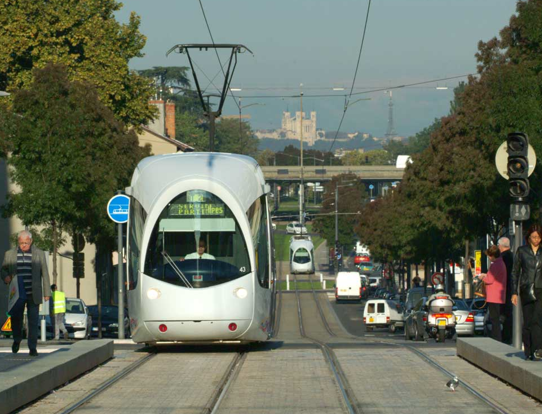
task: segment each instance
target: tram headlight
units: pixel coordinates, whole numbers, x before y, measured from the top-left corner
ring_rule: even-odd
[[[161,295],[161,291],[155,288],[152,288],[147,291],[147,295],[148,299],[153,300],[159,298]]]
[[[244,288],[238,288],[234,290],[234,293],[238,298],[243,299],[247,297],[248,293],[248,291]]]

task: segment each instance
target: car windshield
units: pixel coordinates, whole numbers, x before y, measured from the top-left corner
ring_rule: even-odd
[[[454,310],[464,311],[468,311],[469,309],[468,307],[463,300],[455,300]]]
[[[202,190],[190,190],[174,198],[164,209],[158,218],[151,235],[145,259],[145,274],[165,282],[185,287],[200,288],[210,287],[233,280],[250,273],[251,269],[247,247],[240,227],[232,211],[222,200],[212,193]]]
[[[102,306],[101,311],[103,319],[104,318],[110,318],[114,319],[118,318],[118,308],[116,307],[106,306]],[[98,307],[96,306],[89,306],[89,311],[92,316],[98,317]],[[127,310],[125,308],[125,315],[127,314]]]
[[[73,314],[84,314],[84,308],[82,302],[79,300],[67,299],[66,302],[66,313]]]

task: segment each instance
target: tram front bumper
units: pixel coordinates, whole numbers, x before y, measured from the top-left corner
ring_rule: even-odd
[[[191,321],[145,321],[145,326],[152,337],[158,342],[167,341],[205,341],[228,340],[236,340],[246,332],[250,326],[252,320],[213,320]]]

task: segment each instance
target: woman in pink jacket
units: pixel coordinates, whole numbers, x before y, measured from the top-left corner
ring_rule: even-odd
[[[486,287],[486,300],[488,305],[489,315],[492,324],[491,337],[498,341],[502,341],[501,326],[500,322],[501,310],[506,298],[506,283],[507,275],[506,266],[500,254],[498,246],[492,246],[484,252],[489,257],[491,264],[487,274],[481,274],[479,279],[483,279]]]

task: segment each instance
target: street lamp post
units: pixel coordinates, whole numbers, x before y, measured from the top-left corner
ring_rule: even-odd
[[[240,96],[239,101],[239,137],[241,137],[242,133],[242,108],[247,108],[251,106],[265,106],[265,104],[258,103],[254,103],[244,106],[242,106],[242,99]],[[233,91],[239,91],[242,89],[230,89]]]
[[[300,178],[299,201],[299,222],[303,227],[304,221],[303,213],[304,195],[304,185],[303,178],[304,180],[303,169],[303,92],[301,89],[300,96],[300,111],[301,109],[300,118]],[[302,88],[303,84],[300,84],[300,88]]]

